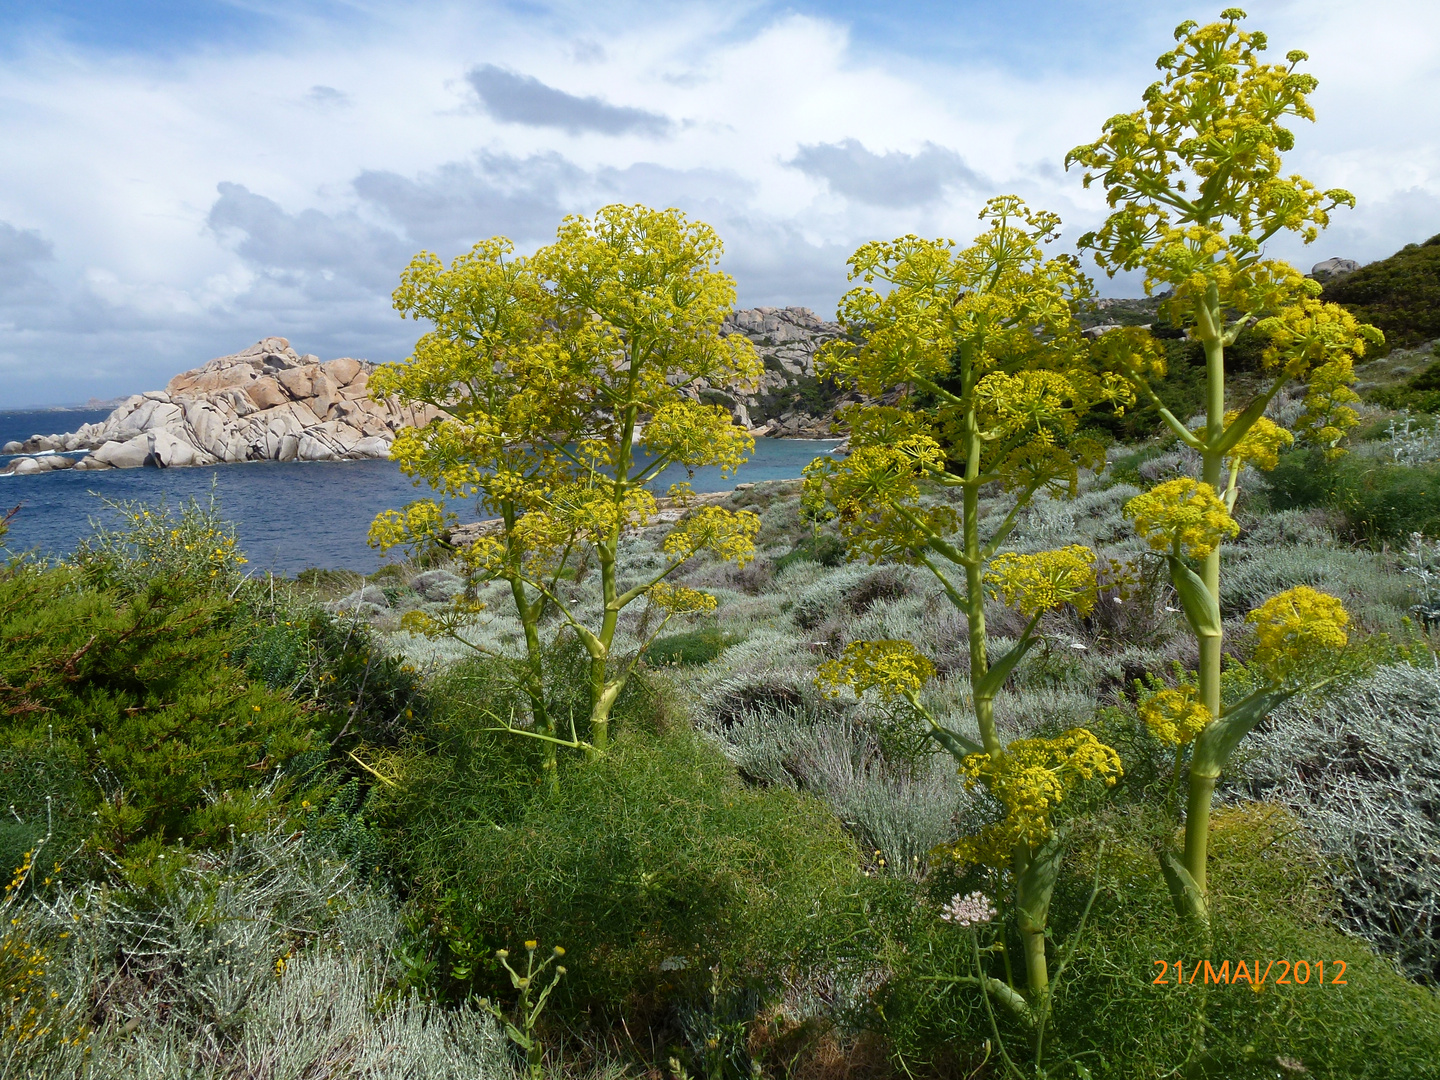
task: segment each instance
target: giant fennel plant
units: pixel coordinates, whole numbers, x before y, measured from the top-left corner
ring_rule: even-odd
[[[696,384],[746,385],[759,377],[760,363],[747,339],[719,331],[735,300],[734,280],[717,268],[722,242],[708,226],[676,212],[612,204],[589,218],[566,218],[554,242],[525,259],[503,237],[482,242],[447,268],[431,253],[416,255],[394,296],[400,312],[433,324],[405,363],[382,366],[371,380],[375,393],[435,406],[444,413],[425,427],[401,431],[391,451],[403,470],[446,500],[470,499],[498,519],[494,531],[460,540],[444,501],[430,497],[378,516],[370,533],[378,547],[445,545],[462,557],[474,578],[507,581],[526,642],[522,681],[532,714],[525,733],[546,743],[545,768],[553,780],[556,746],[567,745],[602,754],[608,745],[611,710],[639,655],[615,655],[620,612],[641,598],[662,613],[649,623],[652,638],[672,615],[714,610],[715,597],[665,580],[701,550],[742,564],[753,556],[758,517],[713,506],[692,509],[665,537],[663,566],[635,581],[622,581],[617,556],[623,535],[656,524],[658,504],[648,485],[669,466],[715,466],[733,472],[753,448],[753,440],[721,408],[698,403]],[[547,708],[541,620],[551,611],[576,635],[588,655],[590,712],[585,742],[571,726],[568,739]],[[602,607],[595,623],[573,608],[558,586],[588,570],[592,559],[601,583]],[[415,629],[460,636],[476,605],[462,600],[447,616],[411,618]],[[690,492],[682,483],[670,492],[683,505]]]
[[[806,469],[805,499],[814,512],[835,514],[852,555],[925,565],[969,624],[970,682],[978,740],[941,723],[925,708],[920,694],[935,669],[908,641],[852,642],[819,672],[819,683],[832,695],[845,687],[908,703],[936,740],[957,759],[966,784],[987,790],[1005,810],[1002,819],[951,847],[956,860],[986,865],[1014,891],[1010,909],[1024,948],[1024,988],[991,979],[987,990],[1029,1021],[1044,1016],[1050,995],[1045,936],[1049,903],[1063,854],[1064,834],[1052,818],[1065,794],[1089,779],[1114,784],[1122,772],[1117,754],[1082,728],[1053,737],[1002,741],[995,717],[996,695],[1017,663],[1038,643],[1043,615],[1067,603],[1088,612],[1096,601],[1095,556],[1079,545],[1031,555],[1000,552],[1023,510],[1040,491],[1074,495],[1079,467],[1103,461],[1098,445],[1076,434],[1079,419],[1099,401],[1124,405],[1131,395],[1123,379],[1094,373],[1071,309],[1089,290],[1072,257],[1045,258],[1043,247],[1054,235],[1059,219],[1007,196],[990,201],[981,216],[989,228],[969,247],[911,237],[863,246],[850,258],[851,278],[861,283],[843,298],[839,315],[851,338],[825,350],[819,363],[825,373],[876,403],[850,408],[851,452],[844,460],[821,459]],[[988,597],[1010,604],[1027,620],[1017,642],[992,661],[984,614]],[[984,490],[1009,497],[1009,511],[987,519],[979,501]],[[955,492],[959,499],[933,497],[938,492]]]
[[[1165,365],[1147,330],[1135,328],[1103,334],[1095,351],[1101,369],[1122,376],[1160,415],[1174,436],[1199,454],[1201,475],[1169,481],[1132,500],[1126,509],[1138,533],[1166,558],[1185,616],[1198,642],[1198,669],[1192,682],[1150,702],[1147,719],[1162,736],[1190,749],[1184,851],[1163,855],[1166,873],[1181,908],[1204,919],[1210,803],[1216,782],[1238,742],[1283,699],[1323,678],[1326,657],[1344,644],[1346,616],[1338,602],[1303,589],[1285,593],[1250,614],[1257,629],[1283,627],[1279,641],[1261,646],[1255,671],[1264,678],[1252,694],[1227,706],[1222,700],[1223,629],[1220,602],[1222,546],[1239,532],[1232,516],[1244,465],[1270,468],[1293,436],[1264,415],[1284,386],[1301,380],[1307,390],[1295,433],[1337,456],[1344,433],[1356,423],[1353,362],[1382,337],[1338,306],[1319,301],[1320,286],[1283,261],[1266,257],[1266,244],[1285,231],[1311,243],[1338,206],[1354,206],[1353,196],[1342,190],[1319,191],[1301,176],[1284,174],[1282,155],[1295,145],[1290,119],[1314,120],[1307,98],[1317,83],[1298,69],[1307,54],[1291,50],[1282,64],[1263,63],[1266,35],[1238,27],[1245,13],[1231,7],[1213,24],[1182,23],[1174,33],[1179,45],[1156,61],[1163,77],[1145,92],[1142,109],[1108,119],[1098,141],[1072,149],[1066,163],[1084,168],[1084,184],[1101,183],[1112,211],[1100,228],[1079,240],[1107,273],[1142,270],[1147,292],[1163,288],[1162,314],[1204,347],[1206,383],[1204,418],[1196,431],[1169,409],[1154,387]],[[1227,394],[1225,352],[1249,326],[1266,341],[1260,381],[1233,409]],[[1307,650],[1324,646],[1304,664],[1281,662],[1287,650]]]

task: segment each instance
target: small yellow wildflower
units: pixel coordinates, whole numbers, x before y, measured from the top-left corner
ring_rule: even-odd
[[[1158,551],[1174,554],[1183,553],[1197,559],[1206,558],[1223,540],[1238,535],[1239,527],[1211,485],[1188,478],[1181,478],[1161,484],[1127,501],[1123,509],[1124,515],[1133,520],[1136,532]]]
[[[1258,641],[1253,664],[1275,683],[1280,683],[1296,669],[1345,647],[1348,643],[1349,616],[1339,599],[1306,586],[1301,586],[1278,594],[1248,614],[1245,620],[1255,626]]]

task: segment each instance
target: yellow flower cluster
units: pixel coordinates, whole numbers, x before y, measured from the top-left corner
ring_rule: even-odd
[[[668,557],[675,561],[684,561],[700,550],[708,550],[720,559],[743,566],[755,557],[754,540],[760,530],[760,518],[750,511],[734,512],[718,506],[707,506],[688,515],[665,539],[663,547]]]
[[[455,515],[447,514],[443,506],[435,500],[425,499],[408,503],[403,511],[389,510],[376,517],[368,531],[368,544],[384,552],[397,546],[421,544],[435,540],[451,525],[457,521]]]
[[[1198,699],[1198,689],[1192,685],[1183,685],[1179,687],[1160,690],[1141,702],[1139,706],[1139,716],[1153,734],[1162,741],[1174,745],[1184,745],[1193,740],[1214,719],[1209,709]]]
[[[910,642],[895,640],[854,641],[846,646],[839,658],[828,660],[820,664],[815,680],[817,687],[828,697],[837,697],[843,687],[850,686],[858,696],[875,688],[885,700],[898,698],[913,701],[920,690],[936,673],[931,661],[919,653]]]
[[[1133,520],[1136,532],[1155,550],[1171,554],[1185,554],[1198,559],[1207,557],[1222,541],[1238,534],[1239,527],[1211,485],[1188,478],[1181,478],[1161,484],[1127,501],[1123,509],[1124,515]]]
[[[715,611],[718,605],[718,599],[710,593],[682,586],[674,586],[664,582],[660,582],[650,588],[646,594],[648,602],[670,614],[703,614]]]
[[[1030,617],[1068,603],[1073,605],[1082,616],[1088,615],[1095,605],[1097,594],[1094,551],[1084,545],[1070,545],[1063,548],[1027,555],[1005,553],[994,559],[984,576],[992,597],[1013,606],[1024,616]]]
[[[1247,615],[1246,620],[1255,627],[1257,642],[1252,664],[1274,683],[1281,683],[1295,670],[1322,661],[1347,646],[1349,617],[1339,599],[1305,585],[1275,595]]]
[[[1080,782],[1098,778],[1111,787],[1124,775],[1116,750],[1098,741],[1088,729],[1075,728],[1054,738],[1015,739],[998,758],[987,753],[968,754],[958,770],[970,790],[982,786],[1005,807],[1005,819],[982,830],[976,837],[962,837],[949,846],[948,853],[958,861],[1002,868],[1009,866],[1015,846],[1022,844],[1032,849],[1050,836],[1050,814]]]
[[[1270,471],[1278,465],[1278,453],[1294,444],[1294,435],[1262,415],[1255,420],[1252,426],[1232,449],[1228,456],[1232,464],[1250,464],[1263,471]],[[1232,410],[1225,415],[1224,423],[1227,428],[1239,417],[1239,410]]]
[[[731,476],[754,450],[754,439],[742,428],[736,426],[727,411],[721,406],[707,406],[684,399],[662,405],[644,427],[641,443],[654,456],[683,461],[690,467],[720,466],[722,476]]]

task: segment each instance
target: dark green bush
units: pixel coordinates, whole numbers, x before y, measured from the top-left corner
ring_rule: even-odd
[[[701,629],[657,638],[645,651],[645,661],[652,666],[667,665],[690,665],[708,663],[736,641],[715,627],[707,627]]]
[[[1440,464],[1407,465],[1395,464],[1350,454],[1330,464],[1319,450],[1307,449],[1282,455],[1276,469],[1265,476],[1270,505],[1276,510],[1297,509],[1323,505],[1340,512],[1350,533],[1357,539],[1374,543],[1403,541],[1416,531],[1432,536],[1440,526]]]
[[[348,750],[358,742],[393,746],[422,717],[426,707],[421,676],[405,659],[386,654],[368,626],[355,619],[338,618],[318,609],[290,611],[282,605],[251,625],[236,649],[236,657],[253,676],[272,688],[308,705],[327,734],[327,741]]]
[[[502,990],[492,951],[533,939],[567,948],[567,973],[552,1006],[577,1021],[585,1009],[652,1016],[660,1003],[708,986],[717,965],[725,984],[773,991],[787,973],[822,948],[841,891],[854,885],[857,863],[853,847],[823,805],[791,792],[748,790],[719,751],[683,725],[658,734],[646,721],[653,708],[637,696],[617,707],[621,733],[609,752],[596,761],[562,753],[557,795],[538,786],[530,741],[484,731],[493,723],[465,703],[504,707],[493,676],[474,666],[436,691],[449,705],[429,726],[426,751],[407,758],[399,788],[381,795],[391,848],[414,889],[412,904],[424,913],[434,977],[454,992]]]
[[[790,551],[775,561],[775,569],[777,573],[793,563],[800,561],[812,561],[831,568],[841,565],[845,559],[845,543],[837,536],[826,531],[806,537]]]
[[[1362,321],[1372,324],[1384,332],[1388,347],[1408,347],[1440,336],[1440,234],[1420,244],[1409,244],[1388,258],[1369,264],[1339,280],[1326,285],[1322,295],[1323,300],[1341,304]]]
[[[1417,531],[1432,536],[1440,529],[1440,464],[1410,465],[1374,464],[1357,459],[1342,459],[1335,472],[1335,487],[1330,504],[1344,516],[1351,532],[1358,538],[1373,542],[1402,541]]]
[[[56,833],[67,841],[86,840],[92,849],[123,855],[136,845],[178,841],[201,846],[226,840],[229,825],[246,826],[277,807],[285,787],[256,794],[284,762],[314,745],[313,720],[299,706],[246,676],[229,661],[241,633],[239,605],[222,596],[197,591],[193,583],[155,580],[133,595],[85,587],[75,569],[12,567],[0,577],[0,798],[34,829],[53,816]]]

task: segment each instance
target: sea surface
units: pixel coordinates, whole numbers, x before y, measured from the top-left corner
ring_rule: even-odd
[[[235,524],[240,544],[255,571],[291,575],[310,566],[372,572],[382,560],[366,543],[367,529],[376,515],[429,493],[414,487],[393,462],[381,460],[330,462],[258,462],[195,468],[60,471],[28,476],[0,477],[0,513],[19,503],[21,507],[3,544],[14,554],[26,551],[55,556],[69,554],[80,537],[90,534],[92,519],[115,524],[106,502],[140,501],[176,505],[192,498],[207,500],[213,488],[223,516]],[[827,454],[837,441],[757,439],[755,453],[733,478],[721,478],[719,468],[698,469],[690,481],[697,492],[728,490],[738,483],[795,478],[812,459]],[[108,412],[0,412],[0,442],[74,430],[81,424],[104,418]],[[683,469],[673,468],[661,474],[651,486],[661,493],[672,483],[686,479]],[[462,522],[480,517],[473,507],[454,506]]]

